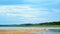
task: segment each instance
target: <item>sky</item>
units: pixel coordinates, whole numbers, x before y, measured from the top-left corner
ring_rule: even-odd
[[[20,24],[33,23],[31,24],[40,23],[47,22],[60,21],[60,0],[0,0],[0,24]]]

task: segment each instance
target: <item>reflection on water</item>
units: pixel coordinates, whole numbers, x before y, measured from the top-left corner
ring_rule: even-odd
[[[60,32],[37,32],[35,33],[30,33],[33,34],[60,34]]]
[[[30,34],[60,34],[60,29],[48,29],[48,31],[44,32],[34,32]]]
[[[48,29],[49,31],[54,32],[60,32],[60,29]]]

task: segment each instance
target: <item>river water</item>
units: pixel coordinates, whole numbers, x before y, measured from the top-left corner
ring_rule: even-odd
[[[45,32],[33,32],[30,34],[60,34],[60,28],[38,28],[34,27],[36,28],[31,27],[33,28],[27,27],[0,27],[0,30],[24,30],[35,29],[45,29],[49,31]]]

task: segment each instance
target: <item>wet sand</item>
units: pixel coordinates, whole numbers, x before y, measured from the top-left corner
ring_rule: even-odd
[[[32,29],[28,30],[0,30],[0,34],[29,34],[33,32],[42,32],[47,30],[45,29]]]

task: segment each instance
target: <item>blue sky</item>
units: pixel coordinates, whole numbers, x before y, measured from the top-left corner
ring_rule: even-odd
[[[60,21],[60,0],[0,0],[0,24],[18,24],[31,23],[36,23],[49,22],[56,21]]]

